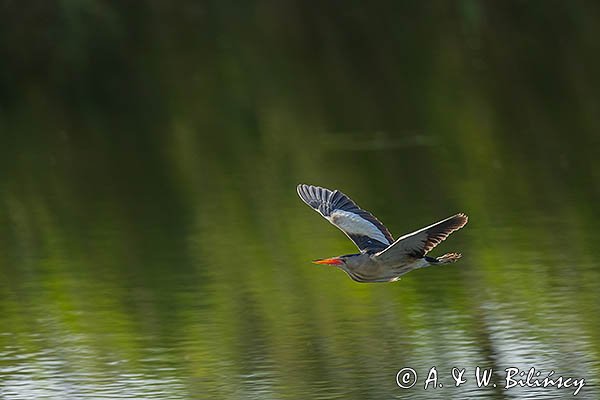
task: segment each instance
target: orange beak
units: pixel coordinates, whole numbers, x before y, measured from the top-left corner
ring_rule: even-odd
[[[317,264],[334,265],[339,265],[343,264],[343,263],[342,259],[335,257],[334,258],[330,258],[314,260],[313,263]]]

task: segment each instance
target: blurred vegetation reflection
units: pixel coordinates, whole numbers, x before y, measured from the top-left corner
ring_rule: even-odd
[[[599,263],[600,107],[600,6],[592,2],[528,1],[328,2],[318,5],[306,2],[153,1],[142,3],[91,0],[0,3],[0,395],[8,398],[104,396],[150,398],[364,398],[535,397],[572,393],[553,389],[477,390],[476,385],[432,391],[398,389],[393,376],[404,365],[426,372],[433,364],[445,375],[453,367],[530,367],[593,380],[600,374]],[[355,251],[349,241],[296,199],[295,185],[301,181],[340,189],[381,218],[396,236],[462,210],[471,216],[469,225],[440,248],[463,252],[461,264],[413,272],[394,285],[358,285],[337,270],[311,266],[310,259]],[[597,383],[578,396],[598,397]]]

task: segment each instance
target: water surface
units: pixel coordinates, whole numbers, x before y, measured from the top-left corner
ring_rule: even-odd
[[[221,2],[152,2],[134,9],[119,3],[93,1],[21,7],[8,2],[0,16],[0,153],[0,397],[10,399],[50,398],[371,399],[394,398],[571,398],[574,388],[503,388],[507,367],[586,379],[578,398],[598,398],[600,366],[600,241],[599,204],[600,199],[598,61],[599,9],[591,3],[528,3],[447,2],[322,5],[258,2],[240,7]],[[381,219],[396,237],[461,211],[470,215],[469,224],[435,249],[433,256],[456,250],[465,256],[458,264],[415,271],[393,284],[356,284],[339,270],[312,265],[312,259],[354,252],[352,242],[301,202],[294,189],[300,182],[338,188]],[[396,383],[396,372],[409,366],[419,374],[417,386],[403,391]],[[497,387],[476,388],[475,367],[494,368]],[[434,365],[444,388],[423,390],[425,378]],[[467,382],[455,389],[450,373],[453,367],[466,368]]]

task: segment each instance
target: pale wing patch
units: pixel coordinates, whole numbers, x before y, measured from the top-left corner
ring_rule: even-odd
[[[390,243],[383,233],[372,223],[368,221],[356,214],[351,212],[340,210],[336,210],[328,217],[326,217],[331,223],[337,226],[348,234],[361,235],[374,239],[382,243],[389,245]]]

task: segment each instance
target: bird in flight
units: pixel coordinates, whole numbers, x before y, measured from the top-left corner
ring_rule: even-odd
[[[425,255],[449,236],[453,232],[463,227],[469,218],[462,212],[394,240],[388,229],[372,214],[362,209],[342,192],[311,185],[299,184],[297,188],[298,195],[308,205],[318,212],[326,219],[341,230],[353,241],[361,253],[315,260],[315,264],[333,265],[343,270],[356,282],[392,282],[398,280],[400,276],[418,268],[434,265],[454,263],[462,256],[458,253],[448,253],[438,257],[430,257]]]

